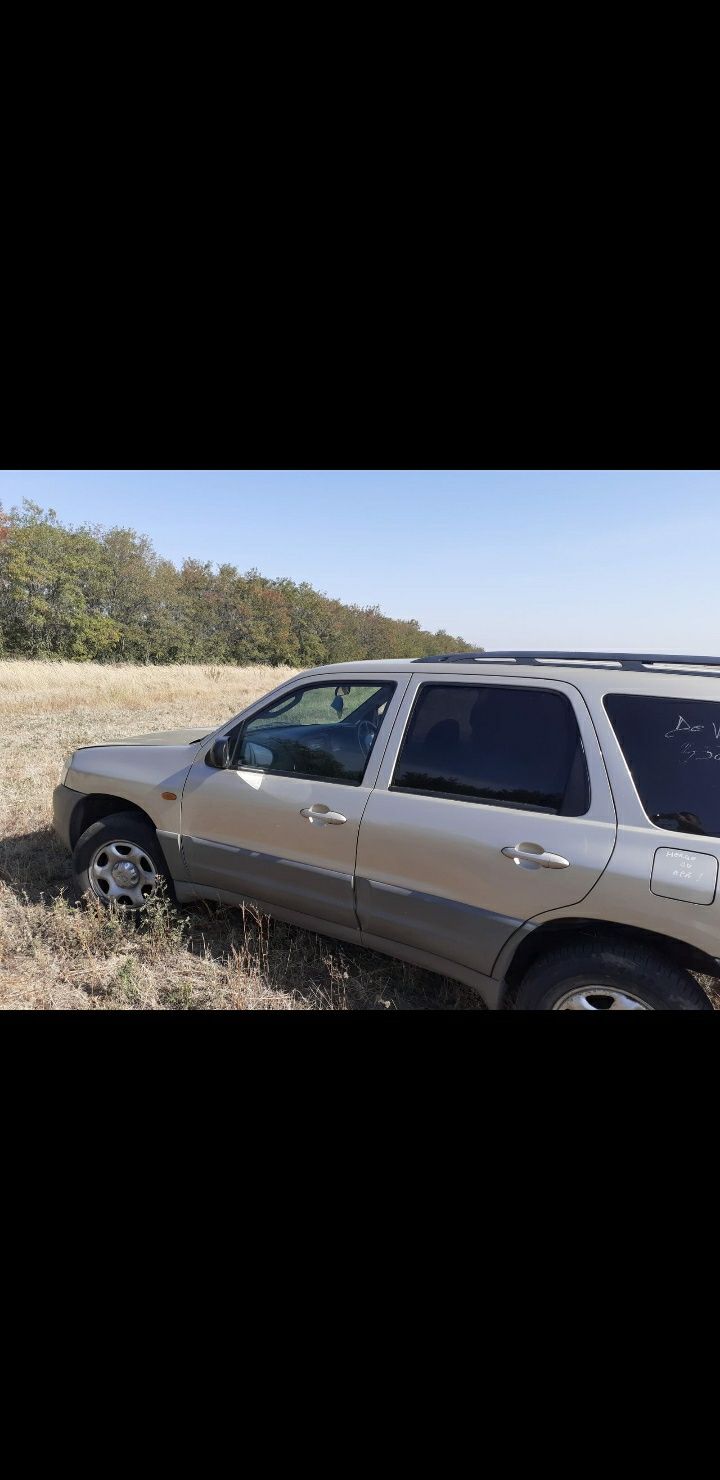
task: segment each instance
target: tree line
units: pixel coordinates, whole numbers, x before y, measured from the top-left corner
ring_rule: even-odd
[[[300,667],[362,659],[426,656],[439,652],[472,650],[473,645],[442,630],[432,633],[420,628],[418,621],[390,619],[377,608],[345,604],[314,589],[308,582],[265,578],[255,568],[242,573],[233,565],[185,559],[179,567],[156,554],[149,539],[130,528],[62,525],[54,512],[25,499],[21,508],[0,513],[0,656],[156,663],[285,664]]]

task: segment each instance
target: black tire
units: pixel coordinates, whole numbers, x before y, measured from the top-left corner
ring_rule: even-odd
[[[165,889],[171,900],[175,899],[172,881],[154,828],[132,811],[108,815],[88,827],[78,840],[72,855],[73,885],[78,898],[85,901],[95,898],[107,904],[111,903],[111,897],[94,884],[90,876],[91,864],[101,848],[116,843],[133,845],[153,867],[158,881],[164,881]],[[140,910],[145,906],[128,895],[116,901],[131,909]],[[158,884],[162,891],[162,882]]]
[[[586,1000],[589,1008],[601,1009],[619,1005],[613,990],[636,1000],[640,1005],[653,1010],[713,1010],[710,1001],[691,975],[668,960],[658,951],[628,942],[613,943],[607,940],[578,942],[539,959],[529,969],[520,986],[516,1002],[517,1010],[556,1010],[564,997],[588,987],[607,988],[607,993],[590,993]]]

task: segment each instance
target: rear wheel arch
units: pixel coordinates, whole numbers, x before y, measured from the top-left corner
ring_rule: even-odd
[[[688,944],[658,933],[602,920],[569,917],[547,922],[531,931],[520,940],[505,973],[499,1006],[505,1008],[514,1006],[523,979],[531,968],[544,957],[577,941],[585,943],[589,941],[597,945],[598,950],[620,944],[631,944],[651,949],[661,954],[668,963],[695,974],[720,978],[720,966],[710,957]]]

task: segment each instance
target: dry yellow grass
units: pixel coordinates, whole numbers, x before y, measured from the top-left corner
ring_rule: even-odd
[[[257,917],[252,911],[199,905],[176,912],[161,903],[141,925],[103,909],[80,909],[71,904],[69,859],[51,831],[51,800],[63,760],[76,746],[143,731],[197,723],[215,726],[292,674],[290,668],[159,667],[0,661],[0,1006],[6,1008],[220,1009],[395,1008],[481,1008],[479,999],[462,987],[400,963]]]

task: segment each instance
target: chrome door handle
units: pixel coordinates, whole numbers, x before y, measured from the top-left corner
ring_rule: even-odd
[[[562,869],[570,866],[569,860],[559,855],[541,850],[536,851],[528,846],[516,845],[504,847],[501,851],[503,855],[519,864],[525,863],[553,869]]]
[[[346,823],[347,819],[344,815],[338,812],[330,810],[322,804],[314,804],[313,806],[301,809],[300,815],[311,823],[322,824],[340,825]]]

